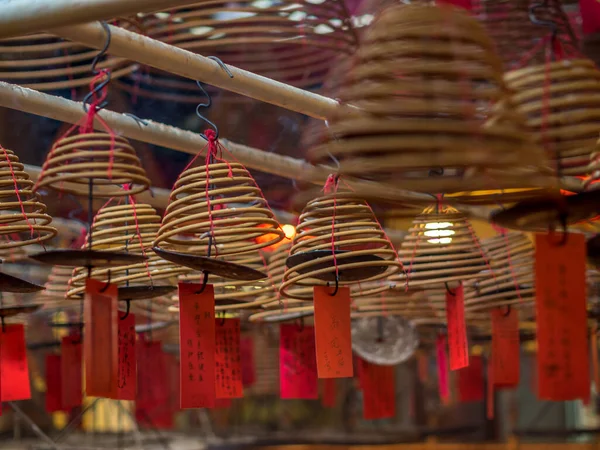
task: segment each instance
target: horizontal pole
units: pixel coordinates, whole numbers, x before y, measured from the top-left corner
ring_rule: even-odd
[[[5,38],[33,33],[50,29],[50,28],[89,22],[97,20],[108,20],[117,17],[127,16],[142,12],[151,12],[170,9],[176,7],[198,3],[199,0],[64,0],[2,0],[0,4],[0,38]]]
[[[111,42],[107,52],[112,55],[134,61],[193,80],[197,80],[236,93],[319,119],[328,119],[339,110],[337,101],[333,99],[307,91],[228,65],[227,66],[233,77],[229,76],[217,62],[211,59],[115,26],[109,26],[111,33]],[[96,49],[102,49],[106,42],[107,36],[102,26],[98,22],[52,29],[52,33],[65,39]]]
[[[149,120],[145,121],[146,125],[139,123],[132,117],[107,110],[100,110],[99,115],[111,128],[116,134],[135,140],[156,145],[190,154],[196,154],[202,151],[206,142],[199,134]],[[323,185],[332,169],[324,166],[314,166],[304,160],[284,156],[239,144],[220,138],[221,144],[225,146],[234,158],[247,167],[286,178],[309,182],[318,185]],[[84,117],[83,104],[0,81],[0,106],[73,124],[78,123]],[[345,180],[345,184],[353,190],[371,198],[380,198],[391,202],[406,203],[416,203],[431,202],[431,196],[389,187],[383,188],[378,183],[358,180]],[[93,126],[98,130],[104,130],[101,124],[97,119]]]

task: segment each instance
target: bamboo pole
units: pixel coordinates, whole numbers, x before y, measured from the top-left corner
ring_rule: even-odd
[[[84,0],[77,1],[70,0],[5,0],[0,2],[0,38],[4,38],[33,33],[50,29],[50,28],[89,22],[96,20],[106,20],[121,16],[133,15],[140,12],[149,12],[165,10],[176,7],[198,3],[198,0]]]
[[[147,120],[145,125],[128,116],[107,110],[103,110],[98,113],[115,133],[137,141],[145,142],[191,154],[197,154],[204,148],[206,141],[198,134],[160,123]],[[222,143],[238,161],[249,168],[295,180],[308,182],[319,185],[323,185],[332,169],[324,166],[314,166],[303,160],[275,154],[243,145],[220,139]],[[84,115],[83,104],[0,81],[0,106],[73,124],[78,123]],[[416,203],[431,202],[431,196],[389,187],[383,188],[377,183],[357,180],[345,181],[353,190],[371,198],[376,197],[397,203]],[[95,129],[103,130],[102,126],[97,119],[94,124]]]
[[[111,41],[108,51],[111,55],[121,57],[194,80],[198,80],[220,88],[275,105],[319,119],[328,119],[336,112],[341,113],[336,100],[307,91],[231,66],[227,66],[234,78],[231,78],[214,60],[114,26],[109,26],[111,33]],[[52,33],[63,38],[97,49],[102,49],[106,42],[106,34],[99,22],[53,29]]]

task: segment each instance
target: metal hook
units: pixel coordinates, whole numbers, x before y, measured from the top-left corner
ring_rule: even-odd
[[[131,113],[124,113],[124,115],[129,117],[135,120],[138,125],[142,128],[142,126],[148,126],[148,122],[146,120],[142,119]]]
[[[560,247],[565,246],[568,240],[567,220],[568,214],[562,211],[559,215],[559,220],[561,228],[562,236],[561,240],[557,243],[556,242],[555,246]],[[554,232],[553,228],[551,226],[551,234],[555,233]]]
[[[456,294],[456,293],[452,291],[449,287],[447,282],[444,282],[445,287],[447,292],[448,293],[453,296],[457,295]]]
[[[199,294],[203,293],[207,285],[208,281],[209,273],[207,272],[203,272],[204,276],[203,277],[203,282],[201,287],[202,288],[195,292],[195,294]]]
[[[507,311],[502,315],[505,317],[509,316],[511,312],[511,305],[507,305]]]
[[[108,273],[108,279],[106,283],[103,287],[99,289],[99,292],[102,293],[107,292],[105,291],[109,288],[111,281],[111,272],[109,268]]]
[[[129,316],[130,310],[130,299],[126,299],[128,300],[125,300],[126,304],[126,311],[124,316],[119,318],[121,319],[119,320],[124,320]]]
[[[208,109],[212,104],[212,100],[210,96],[206,90],[205,90],[200,81],[196,81],[197,85],[202,92],[207,98],[207,102],[198,104],[196,108],[196,115],[201,119],[212,127],[215,132],[215,139],[219,138],[219,131],[217,126],[211,121],[205,117],[200,113],[200,108],[204,108]],[[199,133],[203,138],[208,141],[208,139],[204,133]]]
[[[332,296],[332,297],[337,295],[339,288],[339,277],[336,273],[335,282],[335,289],[333,293],[332,293],[328,295]],[[327,284],[328,288],[329,286],[329,281]]]
[[[230,78],[234,78],[234,76],[228,68],[218,57],[212,56],[208,56],[207,58],[212,60],[218,63],[218,64],[227,74]]]
[[[6,331],[5,318],[3,315],[2,317],[0,317],[2,332],[3,333],[7,332]]]
[[[552,37],[553,39],[557,36],[558,32],[558,26],[555,21],[542,20],[538,18],[536,13],[538,9],[548,7],[548,1],[543,1],[533,4],[529,9],[529,19],[533,24],[550,28],[552,31]]]
[[[219,323],[220,326],[223,326],[225,324],[226,316],[226,311],[223,311],[222,315],[221,320]]]
[[[91,70],[94,75],[100,74],[102,72],[97,70],[96,66],[105,55],[111,43],[111,33],[109,25],[105,22],[100,22],[106,34],[106,40],[103,48],[94,58],[91,64]],[[91,90],[84,98],[82,103],[84,111],[88,113],[88,106],[92,98],[104,89],[111,81],[111,70],[105,70],[105,79]],[[99,110],[104,108],[109,104],[106,100],[95,108]]]

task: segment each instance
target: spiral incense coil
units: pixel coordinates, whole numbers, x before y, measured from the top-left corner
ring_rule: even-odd
[[[380,297],[362,298],[354,299],[352,303],[352,318],[365,317],[374,317],[378,316],[383,317],[390,315],[397,315],[409,320],[420,319],[424,319],[438,316],[438,311],[428,303],[423,293],[418,293],[399,291],[394,291],[396,292]]]
[[[177,316],[174,312],[169,312],[169,307],[172,303],[168,297],[159,297],[149,300],[135,301],[130,303],[130,312],[136,315],[136,316],[150,318],[154,321],[158,322],[162,321],[169,322],[167,321],[177,320]],[[123,305],[121,301],[119,307],[123,310]],[[124,314],[120,313],[121,318]]]
[[[39,178],[36,189],[47,187],[60,191],[83,196],[89,194],[90,180],[93,182],[92,191],[94,198],[107,198],[139,194],[149,188],[150,182],[134,149],[125,138],[101,132],[95,132],[86,134],[77,134],[62,138],[54,144],[48,155]],[[129,190],[123,188],[122,185],[130,185]]]
[[[383,184],[423,192],[447,192],[492,189],[542,187],[551,181],[543,169],[545,161],[541,150],[532,144],[509,103],[502,77],[502,62],[494,52],[494,44],[477,21],[458,8],[426,5],[399,5],[385,10],[368,30],[357,55],[357,63],[348,73],[339,93],[342,106],[330,121],[330,132],[334,137],[311,149],[309,154],[315,163],[329,164],[333,156],[340,164],[339,173],[377,181]]]
[[[110,282],[119,286],[150,286],[158,284],[174,285],[179,274],[183,273],[187,270],[174,265],[164,260],[151,251],[152,245],[160,226],[160,217],[152,206],[145,204],[127,204],[103,207],[97,214],[92,225],[92,250],[100,250],[119,251],[136,254],[144,254],[149,258],[143,263],[105,268],[93,268],[91,274],[92,278],[108,282],[110,277]],[[74,270],[70,283],[70,288],[67,294],[67,298],[77,298],[82,295],[85,289],[85,281],[88,276],[87,268],[80,267]],[[82,248],[89,248],[86,241]]]
[[[304,89],[314,89],[322,84],[334,58],[341,54],[350,54],[356,49],[356,38],[349,24],[349,17],[342,0],[331,0],[324,2],[278,0],[265,7],[252,0],[243,0],[233,3],[226,0],[213,0],[154,14],[147,14],[141,20],[147,36],[191,52],[218,57],[226,64]],[[119,85],[132,94],[161,100],[198,103],[205,100],[194,82],[151,68],[146,68],[137,72]],[[239,101],[244,99],[239,96],[234,96]],[[233,98],[228,94],[227,99]]]
[[[485,270],[485,278],[467,282],[465,286],[465,309],[473,313],[510,305],[520,308],[529,307],[535,302],[534,248],[532,241],[524,233],[514,232],[505,232],[481,242],[489,258],[490,270]]]
[[[414,221],[398,251],[398,255],[403,264],[407,275],[401,274],[392,278],[400,284],[405,282],[408,275],[408,287],[422,286],[453,282],[466,281],[471,279],[483,277],[482,271],[486,269],[488,261],[483,249],[466,216],[450,206],[431,206],[425,209]]]
[[[94,77],[90,72],[90,66],[98,51],[93,49],[89,49],[72,42],[62,40],[48,34],[35,34],[27,36],[17,37],[0,40],[0,53],[3,57],[0,61],[0,80],[20,85],[29,88],[42,91],[77,88],[83,86],[88,86]],[[115,79],[131,73],[135,70],[136,65],[122,58],[106,57],[97,64],[97,70],[106,69],[111,70],[111,77]]]
[[[344,192],[337,192],[314,199],[307,204],[299,218],[298,223],[280,289],[280,294],[285,297],[301,300],[312,300],[312,292],[299,291],[295,288],[319,285],[332,285],[329,279],[334,283],[337,276],[339,286],[367,283],[372,286],[371,282],[386,279],[401,268],[395,252],[369,206],[354,193]],[[390,288],[384,284],[380,287],[354,290],[352,296],[367,296]],[[290,268],[290,258],[308,256],[307,260]]]
[[[39,296],[41,301],[48,307],[56,307],[66,305],[65,300],[67,292],[69,288],[69,283],[73,271],[70,267],[53,266],[46,282],[44,286],[45,290],[41,292]],[[67,303],[73,305],[72,301]]]
[[[544,147],[549,158],[553,160],[555,170],[562,176],[585,176],[600,170],[600,162],[591,156],[597,151],[598,134],[600,130],[598,123],[600,116],[600,73],[592,61],[583,59],[558,61],[512,71],[505,74],[505,81],[513,94],[512,100],[518,111],[523,115],[535,141]]]
[[[223,256],[247,253],[278,243],[285,236],[256,183],[245,167],[238,163],[217,163],[205,166],[189,168],[180,175],[171,192],[168,206],[154,245],[159,248],[202,256]]]
[[[3,263],[18,263],[25,262],[23,263],[31,262],[28,258],[27,254],[23,247],[13,247],[0,250],[0,260]],[[3,236],[5,241],[9,241],[9,238],[7,236]]]
[[[214,275],[209,275],[208,282],[213,285],[215,301],[215,310],[228,312],[246,309],[259,308],[266,303],[271,301],[275,294],[278,285],[270,276],[264,279],[253,281],[245,281],[229,279],[225,279]],[[246,255],[235,256],[226,258],[227,261],[253,268],[259,271],[264,271],[264,260],[259,254],[250,256]],[[204,275],[199,272],[191,272],[179,276],[179,282],[203,284]],[[176,293],[172,298],[173,302],[177,303],[179,297]]]
[[[270,309],[253,313],[253,314],[248,317],[248,322],[260,322],[277,323],[293,321],[314,316],[314,306],[305,304],[304,306],[283,307],[274,307]]]
[[[274,291],[269,291],[261,296],[256,300],[263,302],[263,307],[268,308],[284,305],[285,306],[300,303],[289,299],[282,298],[278,290],[279,286],[281,285],[286,268],[286,261],[290,250],[292,246],[292,242],[288,241],[279,246],[276,250],[271,253],[267,266],[267,272],[269,276],[269,282],[273,284],[277,289]],[[298,296],[307,297],[312,295],[313,287],[298,287],[292,288]]]
[[[24,166],[14,152],[0,147],[0,250],[15,248],[43,242],[57,235],[57,230],[49,225],[53,219],[46,212],[46,205],[42,203],[39,195],[33,191],[34,183],[30,178],[29,174],[24,171]]]
[[[530,56],[526,63],[530,64],[543,64],[545,56],[542,51],[537,54],[529,55],[530,51],[538,42],[549,34],[551,30],[547,27],[533,23],[530,17],[530,8],[534,2],[530,0],[479,0],[473,3],[473,14],[486,29],[490,36],[495,42],[498,54],[503,60],[505,67],[512,68],[520,64],[525,57]],[[556,24],[557,30],[557,36],[563,41],[570,43],[574,48],[578,47],[577,39],[559,0],[551,0],[535,9],[535,15],[539,21]]]

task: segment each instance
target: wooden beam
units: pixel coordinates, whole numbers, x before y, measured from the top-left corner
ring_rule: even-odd
[[[199,134],[149,120],[142,124],[129,116],[103,109],[99,114],[115,133],[131,139],[149,143],[195,155],[203,150],[206,142]],[[333,169],[323,166],[314,166],[304,160],[284,156],[239,144],[223,139],[219,139],[235,159],[249,168],[295,180],[308,182],[322,186]],[[84,117],[84,111],[81,103],[43,93],[0,81],[0,106],[73,124],[77,123]],[[358,180],[346,180],[345,183],[353,190],[371,198],[377,198],[399,203],[431,203],[431,196],[389,187],[383,189],[378,183]],[[101,123],[97,120],[94,124],[96,129],[103,130]]]
[[[211,59],[115,26],[109,26],[111,34],[111,42],[107,52],[112,55],[125,58],[193,80],[197,80],[233,92],[310,116],[319,119],[327,119],[337,112],[339,104],[336,100],[307,91],[240,69],[227,65],[233,77],[229,76],[218,63]],[[58,36],[91,48],[102,49],[106,42],[106,32],[98,22],[52,29],[52,33]]]
[[[121,16],[133,15],[140,12],[150,12],[166,10],[176,7],[198,3],[198,0],[83,0],[76,1],[71,0],[2,0],[0,4],[0,38],[5,38],[33,33],[50,29],[50,28],[89,22],[97,20],[106,20]]]

